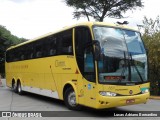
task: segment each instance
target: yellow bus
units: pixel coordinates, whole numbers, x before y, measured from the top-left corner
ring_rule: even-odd
[[[6,80],[7,86],[20,94],[25,91],[62,100],[63,100],[68,108],[74,110],[78,109],[82,106],[86,106],[97,109],[109,108],[113,107],[131,105],[135,104],[146,103],[149,98],[150,93],[149,90],[148,71],[147,56],[145,48],[139,32],[135,30],[122,25],[118,25],[99,22],[87,22],[85,23],[77,24],[70,27],[63,28],[62,30],[39,37],[9,48],[6,52],[6,61],[5,65],[6,73]]]

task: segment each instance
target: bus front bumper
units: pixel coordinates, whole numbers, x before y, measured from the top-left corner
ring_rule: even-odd
[[[100,94],[97,100],[97,102],[96,109],[100,109],[109,108],[121,106],[132,105],[136,104],[145,103],[148,101],[150,94],[151,93],[147,93],[138,95],[130,96],[114,96],[116,97],[102,96]]]

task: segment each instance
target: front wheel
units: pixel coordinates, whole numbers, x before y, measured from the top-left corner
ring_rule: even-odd
[[[80,110],[81,108],[81,106],[77,104],[76,99],[76,95],[73,89],[72,88],[68,88],[65,92],[64,99],[64,101],[67,107],[72,110]]]

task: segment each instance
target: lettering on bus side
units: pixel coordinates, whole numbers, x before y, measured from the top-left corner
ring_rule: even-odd
[[[127,91],[129,89],[114,89],[117,91]]]
[[[10,68],[14,69],[28,69],[28,65],[15,65]]]
[[[71,68],[63,68],[63,70],[71,70]]]
[[[65,65],[65,61],[60,61],[56,60],[55,62],[55,66],[58,67],[64,67]]]

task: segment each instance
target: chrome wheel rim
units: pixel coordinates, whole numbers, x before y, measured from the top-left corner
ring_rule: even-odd
[[[71,92],[68,96],[68,101],[69,105],[73,107],[76,106],[76,97],[75,92]]]
[[[18,87],[18,91],[20,94],[21,90],[21,84],[19,82]]]

